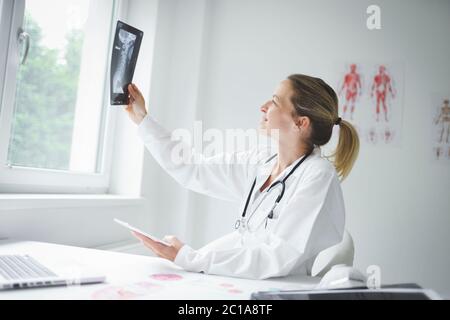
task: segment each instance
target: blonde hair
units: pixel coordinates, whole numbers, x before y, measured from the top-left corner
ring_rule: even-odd
[[[299,74],[295,74],[288,77],[294,93],[290,100],[294,106],[295,111],[295,115],[309,117],[311,124],[311,133],[307,142],[312,146],[322,146],[328,143],[331,138],[334,125],[339,125],[340,128],[338,144],[335,151],[327,158],[333,162],[337,172],[342,181],[348,176],[358,156],[360,143],[357,131],[351,123],[340,118],[338,114],[338,98],[334,90],[321,79]]]

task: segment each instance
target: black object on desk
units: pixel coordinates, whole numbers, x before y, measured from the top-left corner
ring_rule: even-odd
[[[396,284],[394,285],[387,285],[383,286],[379,289],[368,289],[363,287],[344,289],[322,290],[298,290],[276,291],[256,292],[251,295],[251,300],[428,300],[437,299],[441,298],[432,290],[425,290],[416,284]]]

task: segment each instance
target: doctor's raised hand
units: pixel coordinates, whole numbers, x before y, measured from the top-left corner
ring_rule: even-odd
[[[128,85],[130,102],[125,109],[131,119],[135,124],[139,125],[146,116],[147,112],[145,105],[145,100],[142,94],[136,85],[132,84]]]

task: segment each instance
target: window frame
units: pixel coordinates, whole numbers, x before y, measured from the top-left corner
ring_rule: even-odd
[[[8,45],[0,49],[0,166],[0,193],[41,194],[107,194],[109,189],[112,161],[114,134],[117,112],[109,107],[108,99],[109,95],[109,72],[105,73],[102,96],[101,119],[99,126],[99,141],[97,149],[97,167],[102,169],[97,173],[79,173],[75,172],[14,166],[7,163],[8,151],[15,104],[16,81],[19,66],[18,55],[20,49],[16,34],[23,24],[26,0],[18,0],[6,1],[0,0],[1,9],[0,32],[1,39],[8,39]],[[127,11],[127,0],[115,0],[113,7],[111,19],[111,31],[109,37],[108,57],[111,56],[112,45],[114,34],[114,21],[123,18]],[[107,58],[107,64],[105,70],[109,70],[110,58]]]

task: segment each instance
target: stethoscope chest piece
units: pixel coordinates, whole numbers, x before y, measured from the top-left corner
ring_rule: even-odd
[[[238,218],[235,224],[235,229],[239,231],[241,233],[243,233],[248,229],[247,220],[245,217],[241,217],[239,220]]]

